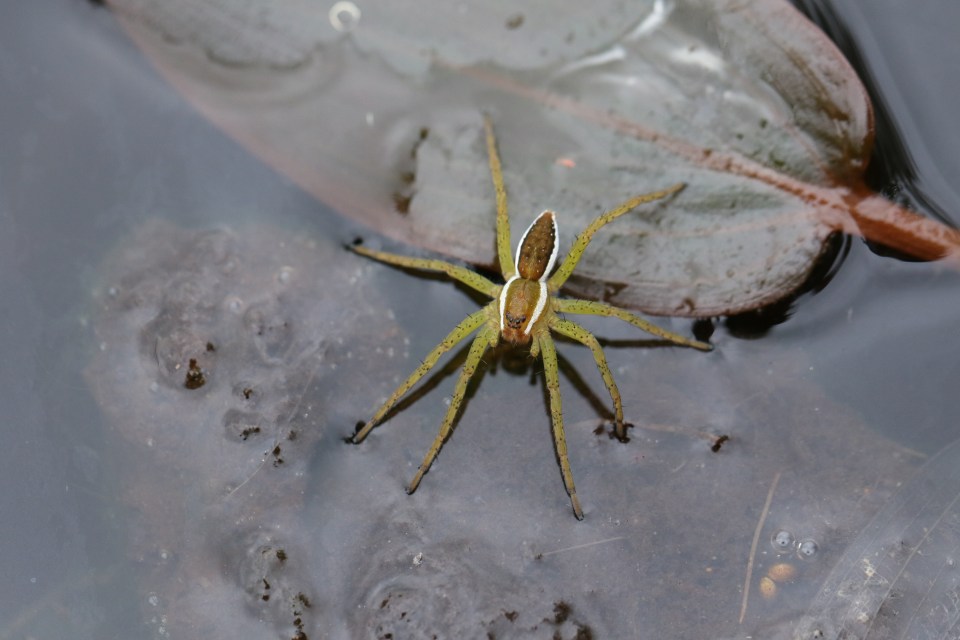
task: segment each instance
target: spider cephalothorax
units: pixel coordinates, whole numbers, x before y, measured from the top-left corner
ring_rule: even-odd
[[[627,437],[620,395],[597,339],[583,327],[557,314],[585,314],[617,317],[647,332],[674,343],[710,351],[710,345],[666,331],[627,311],[602,302],[560,298],[555,295],[571,274],[592,237],[601,227],[643,203],[662,199],[680,191],[685,185],[677,184],[663,190],[634,197],[595,219],[576,239],[567,257],[551,276],[558,253],[558,232],[556,216],[551,210],[542,212],[525,232],[518,246],[516,261],[510,255],[510,229],[500,162],[490,120],[485,118],[486,140],[491,174],[496,193],[498,258],[505,284],[499,285],[468,269],[440,260],[415,258],[375,251],[359,246],[351,247],[358,253],[397,266],[442,272],[493,299],[488,305],[467,317],[424,359],[422,363],[393,393],[370,420],[350,440],[359,444],[405,393],[433,368],[441,356],[478,329],[457,382],[452,399],[437,436],[406,491],[413,494],[449,435],[469,382],[486,350],[502,340],[517,345],[530,345],[531,356],[543,358],[545,380],[549,396],[555,445],[563,479],[576,517],[582,520],[583,512],[577,497],[567,453],[562,418],[557,357],[551,331],[580,342],[590,349],[613,402],[616,434],[623,441]]]

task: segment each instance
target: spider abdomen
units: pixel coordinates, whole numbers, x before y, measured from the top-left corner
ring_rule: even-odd
[[[517,271],[521,278],[535,281],[542,280],[548,275],[554,264],[557,253],[557,227],[554,213],[548,210],[541,213],[534,221],[526,231],[519,245],[516,260]]]

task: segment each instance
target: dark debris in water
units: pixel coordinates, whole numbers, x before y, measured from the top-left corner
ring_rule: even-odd
[[[144,611],[144,619],[166,618],[165,630],[181,637],[196,637],[196,629],[207,628],[206,638],[249,637],[247,613],[276,628],[280,638],[317,636],[322,616],[314,605],[318,585],[305,566],[306,553],[294,522],[305,496],[304,472],[327,426],[325,415],[313,407],[327,395],[346,398],[343,388],[356,386],[359,380],[344,367],[333,377],[331,362],[346,359],[343,338],[359,328],[358,316],[366,314],[365,328],[382,326],[344,274],[330,281],[342,283],[338,292],[313,274],[328,272],[342,255],[337,247],[318,248],[302,237],[267,229],[187,231],[162,222],[150,222],[119,247],[103,268],[107,282],[95,328],[102,347],[99,359],[88,367],[88,380],[114,429],[125,478],[123,498],[140,515],[131,522],[133,557],[153,558],[158,548],[179,550],[162,563],[139,563],[143,588],[158,595]],[[228,591],[234,595],[211,608],[207,603]],[[202,389],[204,394],[187,396],[182,391]],[[342,328],[332,335],[329,326]]]
[[[730,440],[730,437],[727,435],[720,435],[716,439],[711,447],[711,451],[715,453],[719,452],[724,444]]]
[[[189,361],[184,384],[185,388],[192,390],[195,390],[200,388],[206,384],[206,380],[203,372],[195,358],[191,358]]]

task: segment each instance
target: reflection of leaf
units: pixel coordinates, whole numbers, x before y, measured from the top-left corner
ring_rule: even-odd
[[[779,1],[688,0],[674,4],[630,3],[630,8],[534,7],[517,16],[513,3],[470,5],[466,16],[439,2],[436,10],[404,3],[363,3],[361,20],[350,33],[337,33],[320,4],[290,3],[261,14],[193,0],[166,3],[114,0],[135,39],[176,86],[210,117],[262,157],[340,211],[394,237],[480,264],[493,263],[493,202],[481,139],[480,110],[494,113],[516,225],[523,225],[544,207],[557,209],[565,241],[599,211],[635,194],[684,179],[691,186],[672,202],[640,210],[599,235],[586,255],[573,290],[655,313],[699,316],[731,313],[765,305],[796,289],[804,281],[832,231],[854,233],[923,259],[958,255],[959,234],[868,192],[861,179],[872,145],[872,111],[860,82],[831,42],[787,4]]]

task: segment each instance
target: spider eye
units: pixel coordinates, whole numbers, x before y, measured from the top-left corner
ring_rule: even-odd
[[[505,314],[506,325],[513,329],[518,329],[522,327],[528,317],[524,314],[517,315],[510,313],[508,310]]]

